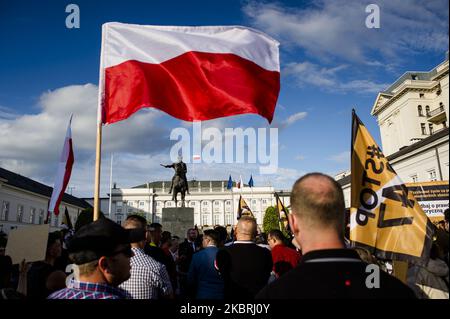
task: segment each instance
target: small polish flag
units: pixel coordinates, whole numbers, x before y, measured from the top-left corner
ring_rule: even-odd
[[[57,215],[59,214],[59,206],[70,178],[74,161],[74,156],[72,143],[71,126],[72,117],[71,115],[66,135],[64,142],[63,149],[60,158],[57,172],[54,185],[53,190],[50,201],[48,211]]]
[[[199,155],[193,155],[193,160],[195,161],[197,161],[201,160],[201,156]]]
[[[237,184],[237,188],[239,189],[243,188],[242,176],[240,176],[240,179]]]

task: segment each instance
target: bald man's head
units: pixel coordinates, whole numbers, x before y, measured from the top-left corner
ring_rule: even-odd
[[[291,205],[292,213],[296,215],[306,226],[314,229],[333,228],[337,231],[339,235],[343,235],[345,218],[345,204],[342,189],[338,183],[332,178],[326,175],[319,173],[312,173],[304,176],[297,180],[293,187],[291,195]]]
[[[239,220],[236,227],[236,239],[239,240],[254,240],[257,232],[257,227],[256,220],[253,218],[249,216],[242,216]]]

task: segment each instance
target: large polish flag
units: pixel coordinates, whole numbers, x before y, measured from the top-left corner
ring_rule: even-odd
[[[179,119],[187,121],[205,120],[246,113],[260,114],[271,123],[280,88],[279,42],[259,31],[242,26],[204,26],[200,27],[135,25],[112,22],[103,25],[100,79],[101,117],[102,123],[109,124],[126,119],[141,108],[150,107],[159,109]]]
[[[70,179],[72,168],[74,161],[74,156],[72,144],[71,127],[72,116],[71,116],[67,130],[63,148],[60,158],[56,177],[51,198],[48,211],[57,215],[59,214],[59,206],[66,188]]]

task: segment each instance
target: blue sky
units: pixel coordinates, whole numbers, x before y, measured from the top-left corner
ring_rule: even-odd
[[[1,0],[0,5],[0,123],[0,166],[51,185],[70,113],[74,113],[73,134],[76,161],[70,185],[74,187],[73,195],[92,197],[94,165],[95,113],[102,23],[113,21],[141,24],[164,25],[238,25],[251,26],[269,34],[280,42],[281,64],[281,90],[272,127],[279,127],[279,173],[272,176],[260,176],[258,166],[237,164],[197,165],[195,174],[204,179],[227,179],[230,172],[235,180],[241,174],[246,182],[253,173],[256,185],[272,184],[278,188],[288,189],[296,179],[306,172],[317,171],[333,174],[349,168],[351,109],[355,107],[360,117],[379,142],[379,130],[370,112],[377,94],[408,70],[428,71],[442,61],[448,48],[448,1],[393,0],[389,1],[287,1],[271,2],[231,0],[223,1],[38,1],[23,1]],[[169,150],[174,141],[169,140],[170,129],[190,126],[156,110],[143,110],[127,120],[104,129],[102,180],[102,196],[107,193],[110,154],[115,153],[114,179],[120,187],[128,187],[154,180],[170,179],[172,172],[159,168],[159,163],[168,161]],[[203,122],[205,127],[268,127],[266,120],[254,114]],[[378,30],[365,28],[366,13],[365,8],[370,2],[380,6],[381,26]],[[71,2],[80,7],[80,29],[67,29],[65,8]]]

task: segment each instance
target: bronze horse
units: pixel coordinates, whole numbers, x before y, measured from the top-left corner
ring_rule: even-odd
[[[173,183],[172,200],[175,201],[175,205],[177,208],[177,197],[178,193],[182,193],[181,194],[182,207],[185,207],[185,196],[187,188],[187,181],[181,178],[180,176],[176,175],[173,180]]]

